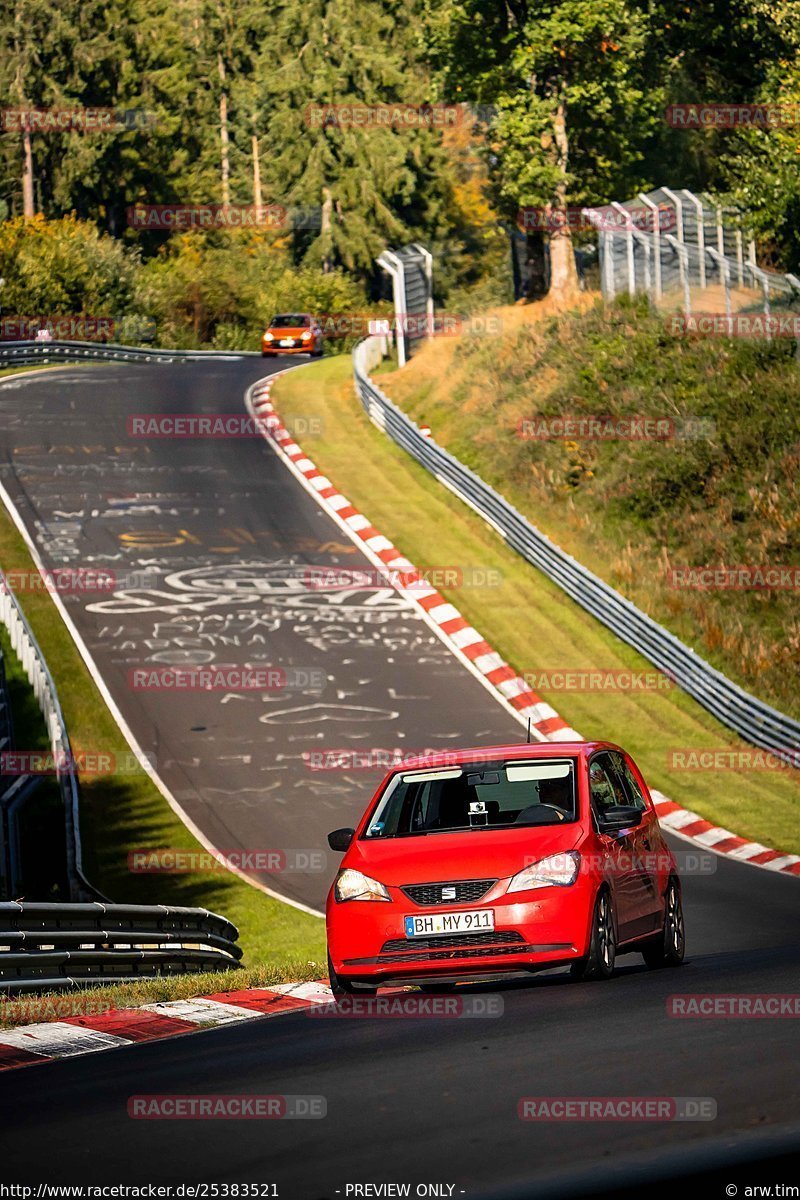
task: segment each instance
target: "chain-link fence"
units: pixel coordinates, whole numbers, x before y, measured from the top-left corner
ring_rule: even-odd
[[[775,323],[782,314],[800,312],[800,281],[796,276],[768,271],[756,264],[755,244],[746,232],[739,213],[708,196],[681,189],[661,188],[624,202],[585,211],[587,218],[598,231],[601,283],[604,298],[612,300],[621,295],[647,294],[658,307],[681,310],[685,316],[702,311],[713,312],[734,325],[735,313],[760,314]],[[769,321],[763,331],[770,336]]]

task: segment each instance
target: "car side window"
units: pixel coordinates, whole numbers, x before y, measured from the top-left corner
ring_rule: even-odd
[[[614,768],[609,753],[603,752],[592,759],[589,765],[590,793],[592,806],[595,812],[600,815],[610,808],[628,804],[628,799],[621,781]]]

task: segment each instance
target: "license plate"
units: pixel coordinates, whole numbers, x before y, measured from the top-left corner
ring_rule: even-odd
[[[286,347],[290,347],[294,345],[294,339],[290,338],[285,338],[280,340],[280,345]]]
[[[406,916],[404,920],[406,937],[409,938],[493,930],[495,926],[494,909],[462,912]]]

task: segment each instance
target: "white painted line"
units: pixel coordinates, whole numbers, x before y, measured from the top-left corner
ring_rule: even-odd
[[[200,1024],[226,1024],[263,1015],[256,1011],[209,999],[195,998],[184,1000],[159,1002],[142,1006],[145,1011],[149,1011],[159,1015],[172,1017]]]
[[[310,982],[282,984],[276,985],[266,985],[266,990],[275,992],[298,999],[306,1000],[311,1003],[330,1003],[334,998],[331,989],[326,985],[315,981]]]
[[[367,518],[360,513],[356,513],[345,519],[350,529],[357,532],[370,527],[371,523]],[[362,542],[362,546],[367,543]]]
[[[760,865],[769,870],[777,871],[781,871],[800,862],[800,856],[789,854]]]
[[[82,636],[66,608],[59,592],[53,589],[50,596],[93,680],[120,730],[130,747],[158,790],[178,817],[205,849],[218,857],[222,853],[184,810],[151,763],[129,725],[100,672]],[[13,501],[0,481],[0,498],[30,552],[32,560],[44,578],[47,570],[38,549]],[[233,865],[228,857],[226,867],[245,882],[271,897],[318,918],[324,918],[324,913],[283,895],[262,883],[249,877],[245,872]]]
[[[453,632],[450,637],[453,642],[458,648],[462,649],[468,646],[484,641],[483,637],[477,630],[470,626],[464,629]]]
[[[518,696],[530,692],[530,688],[521,677],[516,677],[510,680],[503,681],[498,685],[499,689],[504,695],[510,699],[515,696]]]
[[[673,829],[681,829],[691,824],[705,819],[697,814],[688,810],[680,809],[679,811],[666,814],[660,817],[661,824],[666,825]],[[733,834],[723,831],[726,837],[733,837]]]
[[[495,651],[491,651],[477,657],[473,660],[476,668],[484,674],[488,674],[493,671],[507,666],[507,664],[500,654]]]
[[[445,603],[428,610],[428,614],[434,623],[441,625],[448,621],[461,618],[461,612],[450,603]]]
[[[49,1057],[68,1057],[94,1051],[99,1051],[130,1044],[130,1039],[60,1022],[52,1022],[27,1026],[20,1029],[0,1029],[0,1045],[5,1045]]]
[[[529,716],[534,725],[543,723],[544,721],[553,719],[559,715],[550,705],[543,701],[534,704],[526,706],[519,710],[526,720]]]
[[[724,841],[730,836],[727,831],[715,826],[714,828],[694,836],[694,840],[703,845],[711,848],[718,843]],[[661,821],[666,824],[666,817],[661,817]]]
[[[768,848],[758,843],[752,842],[729,851],[730,857],[745,860],[751,858],[768,850]]]

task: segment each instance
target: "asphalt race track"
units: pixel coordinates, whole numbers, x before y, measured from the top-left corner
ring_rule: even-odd
[[[608,983],[573,984],[560,973],[494,989],[504,999],[504,1016],[488,1019],[340,1019],[290,1015],[15,1071],[0,1075],[4,1181],[115,1182],[274,1182],[285,1200],[343,1196],[347,1183],[453,1183],[455,1196],[492,1197],[522,1180],[535,1185],[509,1195],[558,1195],[555,1183],[580,1172],[582,1195],[625,1178],[630,1164],[645,1165],[647,1197],[668,1172],[721,1162],[731,1167],[724,1182],[739,1183],[744,1175],[733,1154],[742,1137],[751,1153],[800,1145],[798,1061],[797,1022],[789,1019],[677,1019],[666,1014],[670,994],[795,992],[798,978],[797,881],[719,859],[716,874],[684,881],[690,944],[688,962],[677,972],[648,972],[637,955],[619,960],[618,975]],[[692,1123],[529,1123],[517,1119],[517,1103],[522,1096],[643,1096],[713,1097],[717,1104],[716,1120]],[[126,1113],[130,1095],[209,1094],[321,1094],[328,1104],[325,1120],[132,1121]],[[792,1183],[791,1174],[764,1166],[757,1181]]]
[[[76,574],[103,567],[136,586],[61,594],[122,713],[172,794],[214,847],[227,852],[286,851],[290,870],[257,877],[281,894],[319,910],[339,858],[327,852],[326,832],[356,819],[383,773],[380,769],[312,770],[308,754],[341,749],[350,751],[446,749],[448,745],[489,744],[524,738],[524,730],[454,658],[412,604],[390,588],[318,587],[308,568],[373,569],[366,558],[305,491],[262,438],[146,439],[129,436],[127,418],[140,413],[231,413],[243,418],[245,386],[277,367],[247,359],[197,364],[74,368],[43,377],[35,374],[0,382],[1,477],[48,567],[71,567]],[[130,684],[134,669],[244,665],[284,669],[288,685],[264,692],[140,690]],[[309,414],[286,413],[290,428],[301,428]],[[313,456],[313,436],[302,439]]]
[[[671,994],[796,993],[800,968],[800,894],[798,881],[714,856],[715,870],[683,879],[689,946],[683,969],[650,973],[636,956],[620,959],[614,981],[576,985],[557,972],[527,982],[468,989],[503,997],[500,1018],[336,1019],[296,1014],[14,1071],[0,1075],[3,1183],[274,1183],[283,1200],[345,1197],[353,1184],[445,1185],[440,1195],[486,1198],[598,1194],[632,1185],[631,1195],[674,1195],[680,1172],[711,1170],[704,1195],[724,1196],[726,1184],[800,1185],[800,1037],[793,1019],[680,1019],[667,1014]],[[66,600],[135,732],[180,800],[217,846],[322,846],[324,831],[358,813],[373,778],[309,772],[301,753],[316,746],[431,745],[516,738],[520,728],[448,654],[415,616],[364,596],[353,617],[316,620],[256,585],[262,573],[279,580],[309,564],[359,564],[340,536],[265,444],[253,442],[151,442],[123,457],[125,415],[136,411],[241,411],[241,393],[261,365],[234,363],[198,367],[108,368],[0,383],[5,481],[48,560],[156,570],[159,582],[137,603],[99,611],[84,596]],[[225,703],[220,695],[139,693],[126,686],[127,670],[158,655],[208,647],[220,662],[248,662],[258,648],[244,639],[256,612],[270,629],[256,657],[280,665],[324,667],[331,678],[322,697],[275,695]],[[163,1094],[305,1094],[324,1097],[328,1115],[321,1120],[135,1121],[126,1114],[129,1096]],[[525,1122],[516,1113],[521,1097],[681,1097],[714,1102],[714,1120],[671,1122]],[[328,875],[284,877],[273,885],[306,903],[319,904]],[[228,642],[205,640],[208,612],[223,619]],[[317,714],[308,726],[269,718],[286,708]],[[374,626],[362,618],[366,611],[390,612]],[[231,581],[244,580],[242,606]]]

